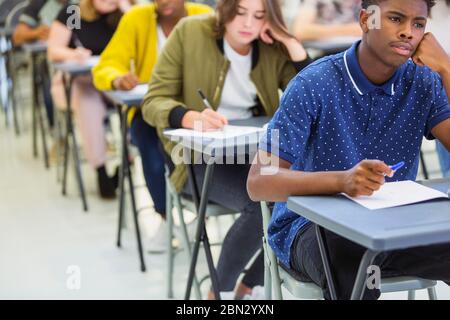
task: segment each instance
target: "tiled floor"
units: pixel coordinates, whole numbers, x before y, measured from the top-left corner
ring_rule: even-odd
[[[33,159],[31,149],[31,132],[29,124],[29,100],[21,98],[20,102],[22,114],[21,123],[23,132],[18,138],[11,128],[5,128],[3,113],[0,114],[0,299],[165,299],[165,281],[166,259],[165,255],[146,255],[147,273],[141,273],[138,268],[138,260],[133,228],[124,231],[123,248],[119,250],[115,245],[118,206],[117,201],[102,201],[97,198],[94,172],[87,164],[83,165],[83,173],[87,189],[90,209],[87,214],[82,211],[73,175],[69,176],[68,196],[62,197],[60,185],[57,181],[55,168],[45,169],[41,157]],[[184,254],[177,254],[175,273],[175,297],[183,298],[189,262]],[[147,235],[155,231],[159,218],[150,209],[141,213],[140,220]],[[224,235],[232,219],[225,218],[218,224],[212,220],[208,226],[213,238],[219,238],[218,232]],[[450,289],[444,283],[438,283],[438,296],[442,299],[450,299]],[[150,204],[146,190],[142,188],[138,195],[140,205]],[[406,299],[406,293],[383,295],[382,299]],[[437,165],[434,156],[431,152],[427,157],[437,175]],[[201,257],[199,274],[206,271],[205,260]],[[142,184],[142,176],[139,166],[136,170],[138,183]],[[28,97],[27,88],[28,83],[24,81],[22,97]],[[426,298],[426,292],[419,292],[417,298],[422,299]],[[206,282],[202,288],[205,293],[208,284]],[[74,281],[78,273],[80,282]],[[218,253],[216,248],[214,253],[216,258]],[[128,216],[129,226],[131,221]]]

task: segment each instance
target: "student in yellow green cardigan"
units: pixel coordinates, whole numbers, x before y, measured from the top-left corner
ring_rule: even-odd
[[[152,4],[137,5],[124,15],[113,37],[101,55],[100,61],[93,69],[94,84],[98,90],[131,90],[140,83],[147,83],[150,78],[159,53],[172,30],[182,17],[212,12],[211,8],[205,5],[190,3],[183,0],[156,0]],[[155,211],[160,214],[164,222],[166,211],[164,169],[164,162],[163,155],[158,146],[158,139],[156,130],[145,122],[139,110],[136,108],[130,112],[130,130],[132,141],[138,148],[141,154],[144,174],[147,186],[153,200]],[[154,238],[152,238],[147,247],[149,251],[155,252],[167,250],[167,230],[162,222]]]

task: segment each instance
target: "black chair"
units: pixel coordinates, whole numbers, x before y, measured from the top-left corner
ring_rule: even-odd
[[[1,28],[5,27],[6,21],[9,14],[18,4],[24,3],[28,4],[29,0],[3,0],[1,1],[0,2],[0,26]]]

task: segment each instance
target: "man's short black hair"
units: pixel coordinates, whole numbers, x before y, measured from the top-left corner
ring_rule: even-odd
[[[373,5],[378,4],[382,1],[385,1],[383,0],[362,0],[362,7],[363,9],[367,9],[369,6]],[[436,4],[436,0],[422,0],[426,2],[428,9],[428,13],[430,13],[432,7]]]

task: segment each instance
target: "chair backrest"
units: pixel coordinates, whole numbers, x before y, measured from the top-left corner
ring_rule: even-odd
[[[272,286],[273,288],[274,297],[277,301],[283,299],[281,288],[282,285],[295,297],[303,299],[322,299],[323,295],[322,291],[318,286],[313,283],[305,281],[293,270],[280,266],[277,258],[274,252],[268,243],[268,228],[271,217],[271,211],[266,202],[261,202],[261,208],[263,220],[263,225],[264,231],[263,246],[265,257],[265,271],[266,277],[265,281],[270,281],[270,283],[264,283],[270,288],[266,293],[266,299],[272,299]]]
[[[281,285],[281,281],[278,266],[278,261],[273,251],[268,242],[268,227],[271,217],[271,212],[269,206],[265,201],[260,202],[261,208],[263,224],[263,245],[265,264],[265,273],[270,275],[269,278],[271,279],[265,279],[265,282],[270,281],[270,283],[265,283],[265,286],[268,286],[270,292],[266,292],[266,298],[271,300],[272,290],[272,286],[275,294],[275,300],[282,300]]]
[[[28,0],[2,0],[4,1],[0,1],[0,25],[1,27],[5,27],[7,18],[14,8],[19,4],[23,3],[28,4]]]
[[[18,25],[20,16],[28,5],[28,1],[24,1],[22,0],[17,3],[6,16],[5,25],[5,27],[11,30],[14,30],[17,25]]]

